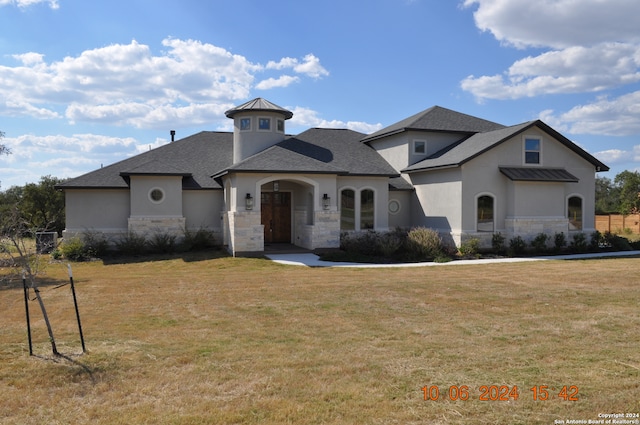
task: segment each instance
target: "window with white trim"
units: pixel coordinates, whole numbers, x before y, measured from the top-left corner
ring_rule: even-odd
[[[414,140],[413,142],[413,146],[412,153],[415,155],[422,155],[426,154],[426,141],[424,140]]]
[[[541,164],[541,150],[542,142],[540,138],[532,137],[525,137],[524,142],[524,160],[525,164]]]
[[[240,121],[240,131],[247,131],[251,130],[251,118],[241,118]]]

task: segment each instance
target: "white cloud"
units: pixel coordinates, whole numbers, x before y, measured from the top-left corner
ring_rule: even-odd
[[[324,76],[328,76],[329,72],[320,64],[320,60],[313,54],[308,54],[303,59],[301,63],[298,59],[288,57],[284,58],[277,62],[273,61],[269,61],[266,66],[266,69],[273,70],[291,69],[295,72],[309,76],[313,78],[320,78]]]
[[[519,47],[552,47],[558,49],[574,46],[586,46],[610,41],[629,42],[638,42],[640,38],[640,2],[632,0],[542,0],[536,1],[524,0],[464,0],[464,7],[478,6],[473,15],[478,29],[491,32],[499,41]]]
[[[640,99],[638,92],[610,98],[601,94],[640,82],[640,10],[640,2],[628,0],[542,0],[535,2],[527,0],[463,0],[463,6],[475,7],[474,16],[477,27],[492,34],[502,43],[519,48],[549,48],[546,52],[517,60],[505,72],[493,75],[469,76],[461,81],[461,88],[471,93],[480,101],[487,99],[515,99],[553,94],[601,93],[600,97],[589,103],[577,106],[567,112],[556,114],[551,111],[541,112],[543,119],[561,130],[577,134],[628,135],[640,133],[640,117],[636,105]]]
[[[298,76],[280,75],[265,79],[254,87],[256,76],[266,70],[275,71],[289,69],[303,76],[314,78],[329,74],[314,55],[307,55],[301,60],[285,58],[277,62],[271,60],[266,66],[251,62],[246,58],[216,46],[198,41],[168,38],[161,42],[167,51],[155,56],[149,46],[133,41],[129,44],[117,44],[85,51],[78,55],[47,63],[42,53],[32,52],[12,55],[21,65],[13,67],[0,66],[0,99],[12,99],[0,104],[0,115],[28,116],[46,119],[65,117],[72,123],[93,122],[149,128],[180,121],[181,126],[198,125],[212,122],[240,100],[248,97],[253,88],[266,89],[286,86],[300,80]]]
[[[284,75],[278,78],[269,78],[265,80],[261,81],[257,84],[256,84],[255,88],[261,90],[266,90],[271,89],[277,87],[286,87],[292,84],[300,81],[299,77]]]
[[[318,118],[317,111],[301,107],[297,107],[290,110],[295,114],[288,125],[292,127],[309,128],[317,127],[324,128],[345,128],[364,133],[369,134],[379,130],[384,127],[380,123],[372,124],[364,122],[356,121],[326,120],[319,117]]]
[[[21,8],[25,8],[33,5],[43,3],[47,4],[52,9],[58,9],[59,5],[57,0],[0,0],[0,7],[9,5],[13,5]]]
[[[528,57],[515,62],[504,75],[484,76],[478,77],[470,76],[461,81],[461,88],[470,92],[480,99],[514,99],[549,94],[595,92],[613,88],[640,81],[640,46],[623,43],[604,43],[591,47],[572,47],[559,51],[551,51],[535,57]]]
[[[566,112],[555,115],[550,109],[541,113],[541,119],[562,131],[566,131],[573,134],[593,134],[615,136],[626,136],[640,134],[640,90],[611,99],[603,97],[589,104],[576,106]]]

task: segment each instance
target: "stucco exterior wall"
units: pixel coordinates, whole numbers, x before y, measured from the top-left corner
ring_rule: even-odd
[[[389,191],[389,204],[393,202],[398,202],[399,206],[399,210],[395,211],[395,212],[387,208],[388,212],[388,218],[389,222],[388,225],[390,229],[398,228],[409,228],[413,226],[412,220],[413,200],[415,195],[413,191],[405,191]]]
[[[183,206],[183,213],[186,220],[186,229],[195,230],[202,228],[210,229],[217,233],[222,231],[222,216],[224,208],[223,190],[186,190],[182,192]]]
[[[411,178],[415,188],[415,197],[416,205],[413,209],[412,220],[415,226],[424,226],[445,233],[460,234],[462,223],[462,185],[460,168],[441,169],[428,172],[411,174]]]
[[[131,207],[131,216],[153,217],[182,217],[182,176],[131,176],[130,185]],[[164,198],[159,202],[154,202],[150,196],[150,192],[156,188],[162,190],[164,194]]]
[[[81,233],[88,230],[106,233],[119,233],[127,229],[127,221],[130,214],[130,198],[128,189],[66,189],[65,194],[66,228],[64,232],[65,237]]]

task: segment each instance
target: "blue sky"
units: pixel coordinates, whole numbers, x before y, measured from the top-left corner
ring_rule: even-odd
[[[39,181],[41,176],[73,177],[169,142],[172,128],[179,138],[204,130],[230,131],[232,122],[223,115],[225,110],[260,96],[294,112],[286,131],[294,134],[311,127],[341,127],[369,133],[435,105],[509,125],[540,118],[610,166],[611,172],[598,174],[612,179],[622,170],[640,170],[640,4],[637,0],[420,0],[322,0],[268,2],[261,0],[212,1],[97,0],[0,0],[0,130],[13,154],[0,157],[0,189]]]

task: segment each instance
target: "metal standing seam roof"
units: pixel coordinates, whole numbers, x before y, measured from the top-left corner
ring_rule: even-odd
[[[527,167],[499,167],[500,172],[513,181],[526,181],[549,182],[579,182],[579,179],[564,169],[560,168],[549,168]]]
[[[234,115],[241,112],[254,111],[276,112],[282,114],[285,120],[289,119],[293,116],[292,112],[273,103],[265,99],[261,98],[257,98],[243,104],[233,108],[226,111],[225,114],[228,118],[233,118]]]

